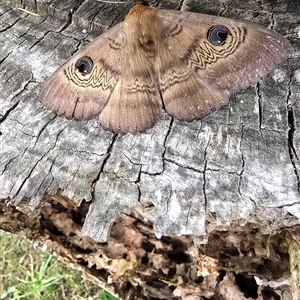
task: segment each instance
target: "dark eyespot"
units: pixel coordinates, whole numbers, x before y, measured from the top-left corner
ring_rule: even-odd
[[[217,26],[213,26],[208,32],[208,40],[214,45],[223,45],[225,42],[229,34],[229,30],[225,27],[220,25],[215,25]]]
[[[93,67],[93,61],[88,57],[81,57],[81,58],[77,60],[76,65],[75,65],[79,72],[84,75],[88,74],[92,71]]]

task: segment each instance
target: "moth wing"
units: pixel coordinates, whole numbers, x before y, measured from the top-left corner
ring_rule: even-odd
[[[185,77],[189,77],[187,87],[183,85],[169,84],[176,81],[176,76],[171,76],[175,69],[171,71],[167,60],[162,61],[161,69],[169,71],[160,74],[161,82],[165,90],[162,94],[165,107],[168,112],[183,120],[190,120],[201,117],[218,108],[228,102],[229,92],[238,88],[244,88],[256,82],[274,68],[276,64],[283,60],[292,49],[288,41],[276,32],[247,23],[237,21],[225,18],[186,12],[161,10],[160,14],[167,32],[168,55],[177,59],[173,64],[177,69],[179,73],[186,74]],[[219,45],[211,43],[209,37],[212,33],[212,28],[217,28],[226,27],[228,33],[224,37],[215,35],[214,39],[221,39],[225,37],[225,41]],[[187,107],[187,102],[190,107],[190,113]],[[172,95],[179,95],[172,99]],[[192,112],[192,116],[186,116]],[[198,93],[196,88],[198,84]]]
[[[48,79],[43,88],[40,95],[41,102],[47,107],[59,115],[63,115],[68,118],[81,119],[86,119],[94,116],[100,113],[107,102],[124,68],[127,54],[123,49],[126,43],[125,36],[123,30],[123,23],[119,23],[98,37],[75,54]],[[80,71],[76,64],[80,58],[89,58],[92,65],[92,69],[88,74]]]
[[[176,56],[165,47],[162,47],[158,59],[159,84],[165,110],[170,114],[183,121],[190,121],[201,118],[210,113],[216,110],[227,103],[230,94],[229,90],[217,88],[210,83],[200,77]]]
[[[155,124],[157,118],[161,115],[162,109],[162,103],[153,75],[153,63],[145,57],[142,51],[139,51],[134,54],[127,57],[126,65],[118,83],[112,93],[108,102],[102,111],[99,116],[99,120],[103,128],[113,132],[142,132],[151,127]]]

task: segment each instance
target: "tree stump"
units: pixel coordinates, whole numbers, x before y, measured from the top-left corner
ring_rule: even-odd
[[[0,228],[12,232],[24,232],[27,237],[83,272],[84,276],[124,299],[298,299],[300,278],[299,264],[300,202],[299,164],[300,76],[300,10],[298,0],[269,2],[250,0],[244,3],[229,0],[217,1],[158,1],[149,3],[160,8],[186,10],[249,21],[271,28],[288,38],[294,49],[294,53],[265,78],[253,86],[232,94],[229,104],[218,111],[200,120],[189,123],[181,122],[165,114],[153,128],[141,134],[114,134],[104,131],[95,119],[87,121],[73,121],[57,116],[44,108],[38,99],[43,82],[69,57],[105,30],[123,20],[133,3],[107,1],[12,1],[0,1],[0,96],[1,166],[0,181],[1,217]]]

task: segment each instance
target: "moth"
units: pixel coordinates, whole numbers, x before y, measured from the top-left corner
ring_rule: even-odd
[[[276,32],[247,23],[225,18],[182,11],[162,10],[149,6],[141,1],[134,5],[124,20],[101,35],[75,54],[50,77],[41,91],[40,98],[44,105],[59,115],[80,120],[98,116],[100,123],[104,129],[114,132],[142,132],[153,126],[164,110],[181,121],[190,121],[204,117],[227,103],[231,92],[239,88],[244,88],[256,82],[263,77],[288,55],[292,48],[288,41]]]

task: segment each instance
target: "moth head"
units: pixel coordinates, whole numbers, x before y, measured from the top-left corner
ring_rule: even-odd
[[[216,26],[211,27],[208,32],[208,39],[210,43],[214,45],[219,46],[223,45],[226,41],[227,38],[230,33],[228,29],[224,26],[218,25],[214,25]]]
[[[143,0],[137,0],[135,4],[135,5],[140,4],[144,6],[149,6],[149,3],[147,1]]]
[[[82,75],[86,75],[90,73],[93,69],[93,62],[91,58],[87,56],[85,56],[80,58],[76,61],[75,66],[76,70],[78,70]]]

